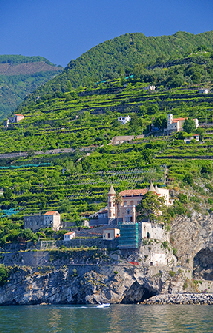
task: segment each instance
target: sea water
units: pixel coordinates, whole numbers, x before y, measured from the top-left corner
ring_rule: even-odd
[[[180,333],[184,332],[201,333],[213,333],[213,306],[197,305],[114,305],[104,308],[98,308],[94,306],[38,306],[4,306],[0,307],[0,333],[58,333],[107,333],[111,332],[122,333],[134,333],[139,332],[156,333],[171,332]]]

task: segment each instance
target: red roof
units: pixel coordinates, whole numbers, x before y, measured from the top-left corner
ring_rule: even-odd
[[[147,188],[145,188],[143,189],[126,190],[122,191],[119,193],[121,196],[141,196],[146,194],[148,190]]]
[[[44,214],[45,215],[58,215],[59,214],[58,211],[49,211]]]
[[[173,122],[183,121],[189,118],[175,118],[174,117]]]
[[[74,232],[69,232],[65,233],[65,235],[71,235],[76,233]]]
[[[23,116],[24,118],[24,115],[20,114],[14,114],[17,116]]]

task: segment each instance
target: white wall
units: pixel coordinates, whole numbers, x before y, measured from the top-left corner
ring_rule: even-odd
[[[162,241],[169,241],[169,236],[168,234],[162,226],[161,224],[148,222],[142,222],[142,239],[151,238],[149,239],[154,239]]]

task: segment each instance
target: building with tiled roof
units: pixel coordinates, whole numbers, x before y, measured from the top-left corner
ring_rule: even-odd
[[[89,222],[90,226],[105,225],[113,225],[125,223],[132,223],[130,222],[136,223],[137,215],[136,206],[140,204],[143,199],[144,195],[149,191],[154,192],[157,196],[164,197],[166,206],[172,205],[172,200],[170,199],[169,190],[165,188],[159,188],[151,183],[148,188],[136,189],[132,189],[126,190],[116,193],[113,186],[111,185],[108,195],[107,207],[100,210],[94,214],[90,216],[90,220]]]
[[[119,195],[123,197],[136,196],[142,196],[146,194],[148,190],[149,189],[145,188],[143,189],[137,189],[125,190],[120,192]]]
[[[187,117],[185,118],[180,117],[178,118],[173,118],[173,114],[168,114],[167,117],[167,127],[165,131],[169,134],[169,133],[174,132],[178,132],[183,130],[183,127],[185,120],[189,119]],[[195,123],[196,128],[200,127],[199,126],[199,124],[198,119],[193,119]]]
[[[75,238],[75,232],[68,232],[64,234],[64,241],[69,241],[74,238]]]
[[[22,120],[23,118],[24,120],[24,115],[20,114],[14,114],[13,116],[9,117],[9,123],[16,123]]]
[[[173,204],[170,199],[169,190],[165,188],[159,188],[151,183],[149,188],[137,189],[133,189],[121,191],[117,196],[115,191],[112,185],[108,194],[108,207],[107,205],[108,213],[108,220],[116,219],[118,223],[132,222],[135,223],[136,221],[137,214],[136,210],[136,206],[139,205],[144,196],[148,191],[153,191],[157,196],[164,197],[166,206]]]
[[[43,215],[58,215],[59,214],[58,211],[48,211]]]
[[[29,228],[33,231],[36,231],[40,229],[41,228],[51,228],[56,231],[57,231],[62,227],[61,224],[60,213],[57,211],[49,211],[42,215],[38,215],[26,216],[24,218],[24,229]]]

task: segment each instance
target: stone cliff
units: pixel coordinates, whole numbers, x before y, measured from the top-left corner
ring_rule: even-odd
[[[173,222],[171,230],[171,240],[172,244],[177,250],[178,262],[181,266],[191,268],[194,272],[194,277],[198,278],[202,278],[210,280],[213,280],[213,260],[212,262],[213,254],[213,214],[203,215],[199,213],[193,212],[192,217],[182,216],[176,218]]]
[[[184,279],[182,273],[168,271],[153,267],[148,268],[140,267],[136,267],[130,264],[128,265],[115,265],[111,266],[92,265],[94,266],[72,265],[59,269],[52,269],[48,267],[44,267],[38,270],[27,267],[15,267],[11,269],[9,280],[5,285],[0,287],[0,305],[21,304],[32,304],[51,303],[76,304],[105,302],[116,303],[131,303],[140,302],[152,296],[160,293],[175,292],[182,292]]]
[[[167,242],[160,243],[156,240],[147,240],[139,250],[123,251],[108,249],[54,249],[50,251],[44,250],[28,249],[24,251],[19,250],[12,244],[11,249],[7,248],[1,252],[0,262],[9,268],[9,277],[7,283],[0,287],[0,304],[32,304],[51,303],[76,304],[105,302],[114,303],[132,303],[141,302],[155,295],[188,292],[213,292],[213,214],[203,215],[194,212],[191,217],[179,216],[172,222],[171,237],[172,246]],[[153,257],[157,254],[165,255],[167,265],[153,262]],[[172,247],[176,248],[178,262],[174,259],[172,252]]]

